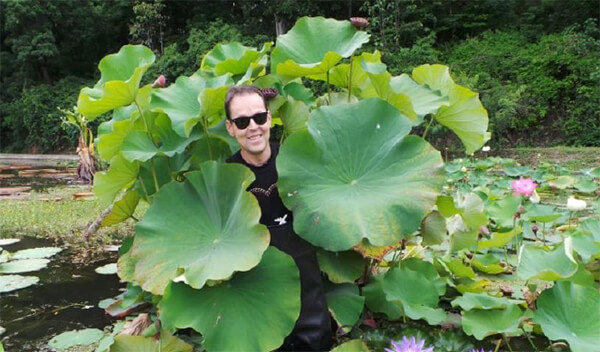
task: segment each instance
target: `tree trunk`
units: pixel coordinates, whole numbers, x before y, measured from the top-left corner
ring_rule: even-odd
[[[77,151],[79,158],[79,162],[77,170],[78,177],[92,184],[96,170],[96,159],[90,152],[89,146],[86,144],[82,135],[80,135],[79,140]]]

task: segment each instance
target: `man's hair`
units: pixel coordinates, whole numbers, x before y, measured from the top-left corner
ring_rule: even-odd
[[[233,86],[228,89],[226,94],[225,105],[225,110],[227,119],[231,120],[230,112],[230,108],[231,102],[234,98],[238,96],[256,94],[260,96],[264,104],[266,110],[267,108],[267,103],[265,99],[264,95],[260,88],[253,86]]]

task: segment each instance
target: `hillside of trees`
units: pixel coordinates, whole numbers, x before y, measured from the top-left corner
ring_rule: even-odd
[[[395,74],[404,73],[423,63],[443,63],[451,67],[453,77],[457,82],[478,92],[489,113],[492,147],[541,146],[569,145],[574,146],[600,146],[600,31],[598,25],[600,12],[597,0],[350,0],[330,1],[260,0],[238,1],[98,0],[3,0],[0,5],[0,152],[28,152],[41,153],[70,151],[76,144],[76,130],[61,125],[59,107],[68,109],[75,105],[79,90],[85,86],[92,86],[100,76],[96,65],[103,56],[116,52],[125,44],[145,44],[157,54],[157,61],[144,78],[150,82],[163,73],[171,83],[180,75],[189,75],[197,70],[204,54],[219,42],[238,41],[246,45],[259,46],[290,29],[297,18],[308,15],[345,19],[355,16],[366,17],[370,23],[366,30],[372,35],[368,50],[380,50],[390,71]],[[432,138],[452,144],[443,131],[433,130]]]

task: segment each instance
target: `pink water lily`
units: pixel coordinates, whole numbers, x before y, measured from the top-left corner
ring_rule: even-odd
[[[424,340],[420,340],[417,342],[414,336],[409,339],[403,335],[402,341],[391,341],[392,348],[385,348],[385,351],[390,352],[433,352],[433,346],[425,348],[423,347],[425,342]]]
[[[531,179],[527,178],[520,178],[520,179],[512,181],[511,186],[513,189],[513,194],[518,195],[527,196],[531,196],[534,192],[537,186],[537,183]]]

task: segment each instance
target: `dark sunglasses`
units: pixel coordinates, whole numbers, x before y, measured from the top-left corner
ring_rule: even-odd
[[[268,112],[266,111],[264,112],[259,112],[251,116],[242,116],[231,120],[236,126],[239,129],[244,129],[248,127],[251,119],[258,125],[263,125],[267,120]]]

